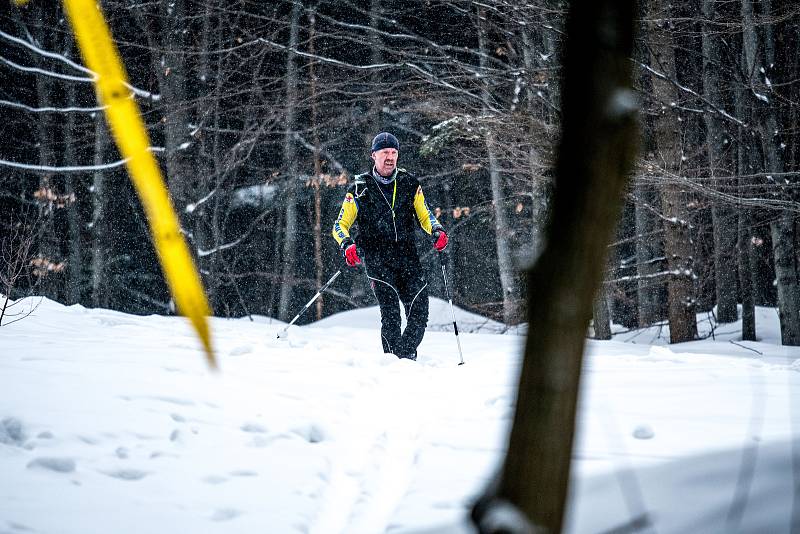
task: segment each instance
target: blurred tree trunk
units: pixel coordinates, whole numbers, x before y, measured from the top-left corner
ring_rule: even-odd
[[[558,160],[552,220],[548,226],[545,250],[528,274],[529,327],[515,413],[508,450],[498,479],[473,509],[473,519],[483,533],[527,533],[539,528],[555,533],[562,529],[569,476],[585,334],[592,312],[592,303],[602,280],[605,257],[621,207],[623,192],[635,160],[636,126],[636,98],[631,85],[631,53],[633,38],[634,2],[599,1],[572,5],[568,25],[563,104],[563,131]]]
[[[296,61],[296,52],[298,40],[300,14],[302,9],[301,3],[295,2],[292,7],[290,33],[287,53],[285,78],[286,86],[284,153],[284,163],[286,170],[284,182],[285,225],[282,266],[281,288],[278,315],[281,320],[287,321],[292,317],[291,302],[292,290],[297,277],[296,252],[297,247],[298,173],[296,157],[295,126],[295,116],[298,99],[298,75]]]
[[[736,215],[726,201],[712,197],[712,219],[714,239],[714,260],[717,315],[717,320],[720,324],[738,321],[736,291],[736,245],[737,229]],[[722,48],[724,44],[716,29],[715,23],[719,22],[716,5],[717,0],[702,0],[703,23],[702,28],[703,74],[703,88],[706,98],[719,109],[724,109],[725,105],[721,92],[722,79],[719,72],[723,67]],[[727,189],[734,171],[730,138],[725,129],[725,124],[717,111],[706,110],[703,115],[706,132],[707,156],[712,187],[716,189]]]
[[[680,119],[671,103],[679,101],[672,80],[676,80],[675,44],[668,26],[672,7],[666,0],[653,0],[649,5],[652,21],[649,33],[652,66],[669,79],[665,80],[656,76],[652,77],[653,91],[656,101],[661,103],[661,111],[653,121],[656,157],[665,169],[664,184],[660,190],[665,232],[665,251],[669,273],[667,287],[668,313],[670,329],[670,342],[675,343],[693,340],[698,336],[695,311],[694,268],[694,254],[688,217],[688,195],[677,181],[682,161]]]
[[[500,168],[501,164],[497,156],[495,135],[492,124],[487,122],[485,137],[494,218],[495,224],[497,260],[502,293],[503,321],[506,325],[514,325],[520,321],[519,312],[519,285],[513,263],[510,235],[512,226],[506,211],[506,203],[502,177]],[[478,11],[478,35],[480,56],[479,60],[481,71],[487,71],[486,57],[490,54],[486,25],[486,10],[481,7]],[[482,111],[485,119],[491,112],[491,88],[485,84],[482,89],[483,106]]]

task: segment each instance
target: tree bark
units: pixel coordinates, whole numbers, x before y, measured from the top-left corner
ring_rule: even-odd
[[[537,258],[544,246],[544,234],[552,197],[552,185],[549,178],[537,171],[545,168],[545,162],[535,147],[534,143],[530,143],[528,155],[531,179],[530,184],[530,190],[532,210],[531,217],[531,260]],[[529,75],[529,82],[526,86],[526,107],[529,123],[529,135],[535,136],[535,103],[537,99],[533,87],[532,73],[536,71],[536,63],[534,59],[535,50],[530,28],[526,26],[521,29],[523,44],[523,60],[525,68]]]
[[[736,215],[725,202],[714,198],[712,202],[712,216],[714,240],[714,257],[717,321],[721,323],[735,322],[738,318],[736,299],[736,263],[735,246],[737,235]],[[715,7],[716,0],[702,0],[703,22],[702,40],[703,58],[703,88],[706,98],[719,109],[725,108],[721,93],[721,83],[720,70],[722,66],[721,41],[711,24],[718,19]],[[722,188],[730,182],[730,178],[719,178],[733,175],[732,154],[730,139],[725,129],[725,124],[717,112],[707,109],[703,116],[706,132],[707,157],[709,166],[709,173],[713,187]]]
[[[796,243],[797,238],[796,215],[789,211],[782,211],[770,226],[773,248],[777,286],[777,294],[782,344],[796,346],[800,345],[800,267],[798,263]],[[753,78],[750,82],[754,94],[753,103],[762,152],[764,156],[764,166],[768,174],[780,174],[786,171],[777,136],[780,122],[777,107],[769,98],[773,96],[769,85]],[[742,0],[742,11],[744,27],[744,45],[746,62],[749,73],[756,77],[763,75],[764,69],[775,61],[775,43],[767,38],[772,29],[769,23],[763,29],[766,37],[760,42],[754,25],[752,0]],[[760,62],[756,54],[759,49],[763,50],[764,62]],[[762,8],[767,16],[771,15],[768,1]]]
[[[189,91],[189,81],[190,67],[186,53],[188,49],[187,29],[183,26],[188,22],[186,0],[175,0],[161,3],[161,17],[165,25],[162,36],[164,52],[162,58],[163,63],[156,65],[164,112],[164,136],[166,179],[171,197],[179,216],[185,225],[187,214],[185,208],[194,200],[197,194],[194,182],[197,178],[191,155],[185,144],[191,142],[189,135],[190,114]]]
[[[65,288],[65,299],[68,304],[80,303],[82,299],[82,292],[84,285],[84,272],[82,230],[83,224],[80,207],[83,201],[83,188],[79,187],[80,179],[68,172],[65,177],[65,188],[64,192],[67,212],[68,242],[67,277]],[[75,134],[77,128],[75,114],[71,113],[66,116],[64,131],[64,164],[69,166],[78,164],[75,147],[78,142]],[[68,84],[66,91],[66,100],[69,106],[76,106],[76,96],[74,84]],[[71,43],[68,43],[68,50],[72,50]]]
[[[693,340],[697,337],[695,306],[693,251],[688,214],[688,195],[674,179],[680,172],[681,162],[681,133],[678,129],[680,124],[671,104],[679,99],[673,84],[653,75],[652,80],[654,96],[663,106],[654,122],[654,138],[657,157],[663,163],[666,173],[661,191],[661,202],[664,219],[665,239],[665,252],[669,273],[667,285],[668,314],[670,329],[670,342],[675,343]],[[676,80],[675,45],[663,19],[672,9],[665,0],[656,0],[651,3],[651,12],[660,14],[650,29],[651,53],[651,63],[670,80]]]
[[[612,337],[610,312],[609,308],[607,288],[602,283],[593,302],[593,314],[594,338],[600,340],[610,340]]]
[[[92,240],[91,253],[91,281],[92,293],[91,302],[94,307],[108,307],[109,303],[108,280],[109,275],[107,264],[112,248],[110,244],[112,240],[108,223],[108,215],[107,203],[111,200],[106,192],[104,171],[99,170],[94,172],[92,189],[93,211],[91,229]],[[106,151],[109,143],[109,134],[103,113],[98,113],[95,118],[94,165],[100,165],[104,163]]]
[[[47,267],[60,261],[59,242],[55,225],[54,202],[48,197],[56,191],[54,174],[50,172],[40,174],[38,194],[39,216],[40,223],[38,247],[38,256],[42,263],[41,267],[35,270],[38,274],[38,289],[41,294],[57,301],[59,290],[55,272]],[[55,145],[57,124],[52,114],[46,113],[36,119],[36,124],[39,164],[43,166],[55,166],[57,162]],[[43,25],[38,28],[37,42],[45,49],[55,48],[55,6],[45,3],[32,8],[38,11],[38,21]],[[56,87],[52,78],[40,74],[36,79],[36,96],[38,108],[52,107]],[[37,67],[44,70],[48,70],[47,59],[36,55]]]
[[[635,212],[636,230],[637,307],[638,325],[642,328],[652,325],[663,318],[660,286],[656,277],[662,267],[663,247],[659,236],[661,225],[656,210],[660,208],[659,196],[658,192],[647,184],[637,183],[634,193],[636,200],[634,208]]]
[[[554,533],[562,530],[570,468],[577,401],[586,328],[592,313],[592,301],[602,279],[604,260],[622,202],[623,191],[633,165],[636,139],[635,97],[631,87],[631,61],[634,2],[600,1],[572,5],[569,22],[563,102],[564,120],[558,160],[552,220],[548,227],[545,249],[528,274],[529,329],[508,450],[498,479],[473,509],[473,518],[482,533],[522,533],[541,528]],[[517,509],[520,515],[508,514],[506,503]]]
[[[503,317],[503,322],[508,325],[514,325],[520,321],[519,312],[519,285],[513,263],[510,235],[511,225],[506,210],[506,204],[503,185],[503,179],[500,169],[500,162],[497,155],[495,136],[491,124],[487,124],[485,136],[485,145],[487,153],[489,174],[495,227],[497,260],[502,293]],[[478,9],[478,32],[480,56],[480,68],[485,71],[487,67],[485,57],[489,53],[485,24],[486,11],[483,7]],[[491,108],[489,87],[484,86],[482,92],[484,117],[488,118]]]
[[[279,318],[285,322],[292,317],[291,300],[293,286],[297,277],[296,268],[297,231],[298,177],[296,156],[295,129],[295,110],[298,100],[298,77],[295,52],[298,41],[300,12],[302,8],[301,3],[295,2],[292,7],[289,46],[287,53],[286,76],[286,110],[284,144],[284,163],[286,170],[286,174],[284,182],[285,226],[283,253],[282,284],[279,305]]]
[[[308,66],[310,82],[311,116],[311,124],[314,150],[313,148],[314,175],[311,182],[314,192],[314,252],[315,274],[315,287],[318,293],[323,284],[324,268],[322,257],[322,201],[321,197],[322,165],[320,154],[320,143],[318,117],[319,113],[318,106],[317,76],[315,66],[315,60],[311,59]],[[312,7],[309,17],[309,53],[315,55],[316,20],[315,11]],[[324,296],[320,295],[315,303],[316,321],[323,318]]]
[[[752,212],[749,208],[740,206],[738,210],[738,239],[737,246],[739,273],[739,282],[742,311],[742,340],[749,341],[756,341],[755,298],[754,291],[755,280],[753,275],[756,272],[752,225],[753,221]],[[737,152],[737,181],[741,195],[744,196],[753,180],[745,177],[752,174],[751,155],[754,150],[751,137],[745,127],[739,125],[738,129]],[[747,97],[743,84],[738,84],[735,95],[736,103],[736,113],[740,120],[750,123],[749,106],[746,105]],[[739,50],[740,64],[744,69],[746,64],[743,50]]]

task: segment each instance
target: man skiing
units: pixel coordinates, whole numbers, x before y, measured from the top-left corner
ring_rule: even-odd
[[[332,235],[337,242],[348,266],[355,267],[362,262],[359,251],[363,252],[367,275],[379,305],[381,314],[381,333],[383,350],[400,358],[416,360],[418,347],[422,340],[428,318],[428,296],[427,285],[414,242],[414,232],[417,224],[432,237],[434,248],[441,253],[447,245],[448,237],[443,228],[427,205],[419,181],[404,169],[398,168],[399,142],[393,134],[382,132],[373,139],[370,156],[374,163],[372,171],[358,175],[346,193],[341,209],[333,227]],[[358,218],[358,249],[349,231]],[[400,301],[404,305],[407,327],[401,333]]]

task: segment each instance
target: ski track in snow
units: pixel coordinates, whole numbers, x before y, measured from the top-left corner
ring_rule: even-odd
[[[390,371],[400,371],[404,376],[390,381],[380,378],[364,387],[353,397],[347,410],[349,422],[337,432],[341,438],[337,445],[338,451],[331,467],[321,510],[310,529],[311,534],[328,534],[340,532],[366,534],[385,531],[394,507],[407,489],[417,450],[417,438],[424,410],[420,397],[412,396],[414,375],[403,372],[403,367],[416,365],[410,362],[396,362]]]

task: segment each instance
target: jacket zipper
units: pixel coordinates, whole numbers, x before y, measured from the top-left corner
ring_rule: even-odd
[[[394,183],[392,203],[390,204],[380,185],[377,180],[373,175],[373,180],[375,181],[379,191],[387,204],[390,208],[395,235],[395,242],[398,242],[398,236],[396,224],[396,218],[394,208],[396,198],[397,186],[397,177],[395,177]]]

